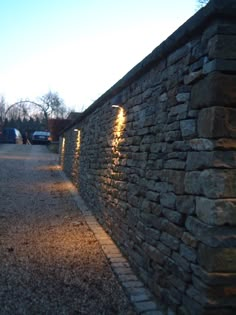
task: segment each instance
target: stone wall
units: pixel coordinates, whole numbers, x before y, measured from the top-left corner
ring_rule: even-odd
[[[236,314],[236,136],[236,0],[220,1],[214,0],[189,20],[85,111],[78,120],[64,131],[65,147],[61,156],[61,162],[65,171],[77,186],[81,195],[120,247],[142,279],[159,299],[171,306],[175,314],[188,314],[230,315]],[[113,101],[116,95],[121,97],[120,107],[112,107]]]

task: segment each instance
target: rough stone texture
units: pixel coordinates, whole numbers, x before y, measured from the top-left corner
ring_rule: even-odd
[[[206,268],[207,271],[212,272],[224,272],[235,273],[236,271],[236,248],[212,248],[201,244],[199,247],[199,262],[201,266]]]
[[[198,131],[199,137],[212,138],[236,138],[236,108],[215,107],[205,108],[200,111],[198,121]]]
[[[225,199],[219,200],[221,199],[214,200],[201,197],[197,197],[196,200],[196,212],[199,219],[208,224],[213,225],[230,225],[235,226],[236,224],[236,199]]]
[[[65,152],[60,156],[66,173],[71,177],[83,197],[120,247],[142,278],[149,286],[153,293],[167,303],[176,314],[206,315],[217,314],[216,305],[222,314],[235,314],[235,306],[230,306],[231,298],[234,294],[235,286],[215,289],[219,294],[212,294],[219,272],[232,278],[234,273],[234,248],[236,244],[235,230],[236,170],[236,88],[235,46],[236,30],[236,0],[223,1],[212,0],[209,4],[154,51],[85,111],[75,125],[65,132]],[[75,159],[75,135],[73,131],[75,127],[80,130],[81,144]],[[114,95],[120,95],[122,99],[122,108],[111,108]],[[196,273],[196,267],[201,267],[202,272]],[[208,283],[210,277],[212,282]]]
[[[235,104],[236,98],[236,92],[229,87],[236,84],[236,75],[219,73],[220,72],[212,72],[201,80],[194,84],[191,95],[191,99],[190,103],[192,108],[196,109],[213,106],[225,106],[230,107]]]

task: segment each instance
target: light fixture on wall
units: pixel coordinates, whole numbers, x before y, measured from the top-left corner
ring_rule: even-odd
[[[115,108],[120,108],[122,104],[122,99],[121,95],[118,95],[114,97],[112,101],[112,107]]]
[[[75,127],[74,131],[77,132],[80,130],[76,128]]]

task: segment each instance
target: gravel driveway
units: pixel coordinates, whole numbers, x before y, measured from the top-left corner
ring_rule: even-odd
[[[45,314],[49,315],[64,314],[126,314],[135,314],[123,290],[119,284],[98,242],[84,220],[73,199],[55,164],[57,155],[48,152],[46,147],[25,145],[6,145],[0,144],[0,315]]]

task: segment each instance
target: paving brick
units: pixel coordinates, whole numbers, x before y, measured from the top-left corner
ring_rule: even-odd
[[[144,302],[135,302],[134,304],[135,308],[138,312],[139,313],[147,311],[156,311],[156,312],[158,311],[157,307],[155,303],[150,301],[146,301]]]

